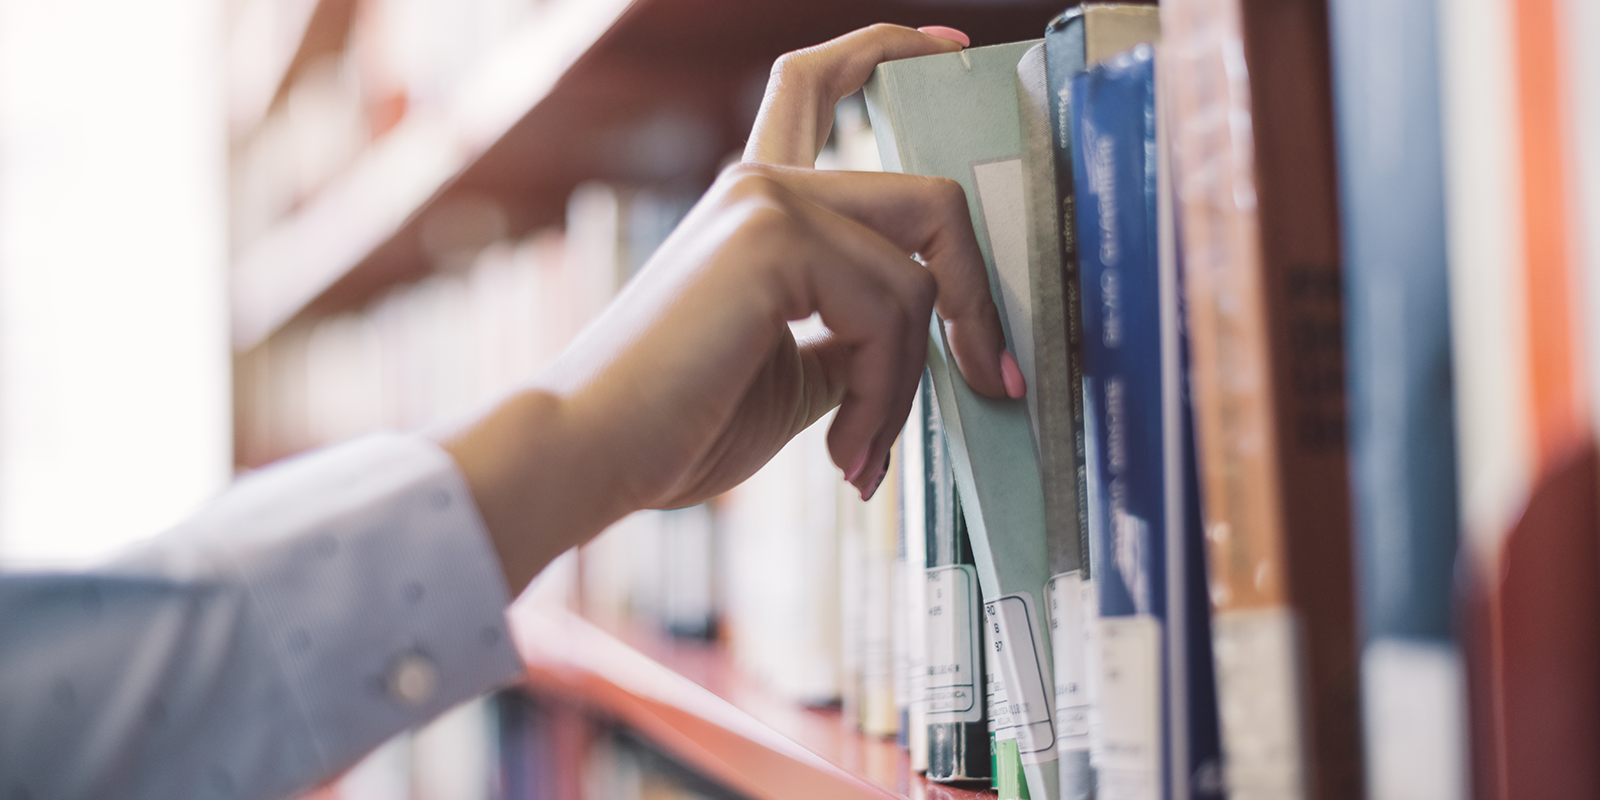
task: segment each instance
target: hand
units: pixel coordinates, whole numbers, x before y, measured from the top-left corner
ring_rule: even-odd
[[[955,41],[896,26],[878,25],[784,57],[776,63],[743,163],[726,170],[623,292],[534,383],[443,440],[470,483],[514,589],[519,589],[551,558],[635,509],[678,507],[711,498],[746,479],[801,430],[838,406],[827,440],[831,458],[866,498],[883,479],[890,447],[904,423],[924,365],[929,313],[938,308],[961,373],[977,391],[997,398],[1008,394],[1002,373],[1003,337],[961,188],[953,181],[882,173],[823,173],[810,168],[831,125],[835,103],[861,86],[880,61],[959,50]],[[814,341],[795,342],[787,323],[818,313],[830,332]]]

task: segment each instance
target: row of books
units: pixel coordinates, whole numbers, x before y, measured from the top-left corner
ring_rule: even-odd
[[[999,786],[1038,797],[1463,797],[1593,796],[1600,783],[1600,518],[1595,441],[1600,275],[1600,158],[1600,70],[1591,51],[1600,13],[1557,0],[1255,4],[1226,0],[1169,0],[1156,7],[1085,3],[1048,24],[1043,39],[882,64],[865,90],[885,169],[954,179],[965,192],[1007,338],[1030,386],[1025,403],[978,396],[952,366],[942,324],[933,322],[919,444],[925,501],[950,483],[971,545],[970,565],[945,571],[937,503],[926,505],[928,609],[958,579],[973,587],[961,619],[982,620],[989,685],[1001,697],[986,722],[950,713],[947,679],[978,664],[949,659],[942,620],[926,619],[923,699],[930,779],[975,777],[944,765],[988,731]]]

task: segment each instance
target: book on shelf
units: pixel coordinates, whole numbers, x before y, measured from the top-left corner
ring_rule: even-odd
[[[927,431],[932,426],[926,418],[928,390],[925,379],[918,389],[900,439],[900,548],[903,552],[901,567],[904,571],[901,588],[905,592],[903,622],[906,632],[906,657],[902,681],[906,695],[901,728],[901,742],[909,753],[909,767],[913,772],[927,773],[929,768],[928,710],[927,689],[929,685],[928,655],[929,627],[933,622],[928,613],[928,591],[929,543],[935,514],[935,499],[928,462],[930,450]],[[975,668],[969,663],[968,672]]]
[[[991,776],[985,675],[992,669],[981,639],[980,594],[974,556],[956,488],[946,439],[930,377],[924,373],[919,394],[924,510],[923,544],[926,566],[923,584],[926,661],[922,703],[926,725],[927,759],[926,774],[929,780],[947,783],[988,782]]]
[[[950,362],[942,325],[935,319],[930,326],[929,368],[976,557],[986,616],[996,625],[994,653],[1010,710],[1008,726],[995,725],[997,740],[1014,740],[1031,796],[1043,800],[1059,793],[1053,713],[1053,670],[1046,640],[1045,589],[1049,578],[1045,545],[1044,502],[1026,402],[978,396]],[[964,188],[1008,346],[1020,362],[1032,359],[1032,327],[1015,77],[1018,60],[1036,42],[1024,42],[884,63],[877,68],[864,90],[884,169],[953,179]]]
[[[1462,530],[1459,610],[1468,665],[1472,789],[1479,797],[1588,796],[1600,792],[1600,686],[1592,677],[1600,672],[1600,537],[1596,533],[1595,423],[1582,336],[1593,324],[1594,273],[1583,271],[1594,232],[1574,230],[1574,221],[1593,219],[1592,165],[1592,147],[1594,72],[1584,69],[1589,34],[1596,30],[1594,14],[1577,3],[1488,1],[1439,7],[1449,271]]]
[[[1099,790],[1109,796],[1189,798],[1221,796],[1218,738],[1207,614],[1191,612],[1206,605],[1198,503],[1190,428],[1176,239],[1157,91],[1155,54],[1146,44],[1089,69],[1073,81],[1071,97],[1075,189],[1082,289],[1083,351],[1092,548],[1099,615],[1096,619],[1100,677],[1099,748],[1093,755]]]
[[[1083,623],[1097,608],[1090,555],[1083,400],[1081,296],[1072,169],[1071,82],[1091,65],[1142,42],[1153,42],[1160,31],[1155,7],[1123,4],[1087,4],[1067,10],[1048,24],[1041,50],[1031,50],[1018,65],[1019,110],[1023,136],[1024,182],[1028,196],[1029,257],[1033,296],[1036,359],[1033,371],[1025,373],[1035,405],[1031,407],[1045,493],[1051,580],[1048,589],[1055,680],[1062,797],[1092,796],[1095,778],[1090,769],[1090,735],[1098,682],[1090,672],[1093,629]]]
[[[1362,626],[1362,709],[1369,792],[1375,796],[1461,797],[1466,789],[1464,668],[1455,634],[1453,598],[1459,524],[1445,204],[1437,15],[1433,0],[1374,3],[1363,0],[1329,0],[1339,156],[1351,483]]]
[[[1171,114],[1199,452],[1211,571],[1217,679],[1229,792],[1287,797],[1349,798],[1363,795],[1354,588],[1345,436],[1339,230],[1325,3],[1257,4],[1225,0],[1173,0],[1162,6],[1165,93]]]

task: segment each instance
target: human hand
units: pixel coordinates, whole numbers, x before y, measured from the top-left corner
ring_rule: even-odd
[[[880,173],[821,172],[810,169],[831,125],[835,103],[860,87],[880,61],[958,50],[958,42],[896,26],[879,25],[783,57],[775,66],[743,163],[726,170],[625,290],[534,384],[445,441],[467,476],[515,588],[561,551],[635,509],[682,507],[735,487],[773,456],[790,438],[838,406],[828,437],[830,456],[865,498],[882,482],[890,447],[903,424],[925,363],[929,313],[938,308],[958,366],[975,390],[994,397],[1022,394],[1014,360],[1003,375],[1004,341],[962,190],[949,180]],[[795,342],[787,323],[818,313],[829,332],[813,341]]]

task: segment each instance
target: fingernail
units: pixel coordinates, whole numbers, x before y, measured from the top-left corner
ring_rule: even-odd
[[[956,29],[945,26],[924,26],[916,29],[920,32],[938,38],[958,43],[963,47],[970,46],[970,39],[966,34]]]
[[[1001,369],[1003,382],[1008,396],[1013,399],[1020,399],[1026,394],[1026,385],[1018,363],[1012,354],[1008,351],[1002,351],[1001,358]]]
[[[845,477],[846,482],[850,483],[854,483],[864,469],[871,450],[870,442],[858,456],[851,468],[846,472]]]
[[[864,502],[869,500],[873,497],[885,478],[890,463],[891,453],[886,453],[883,463],[878,470],[876,476],[868,489],[862,491],[861,497]]]

